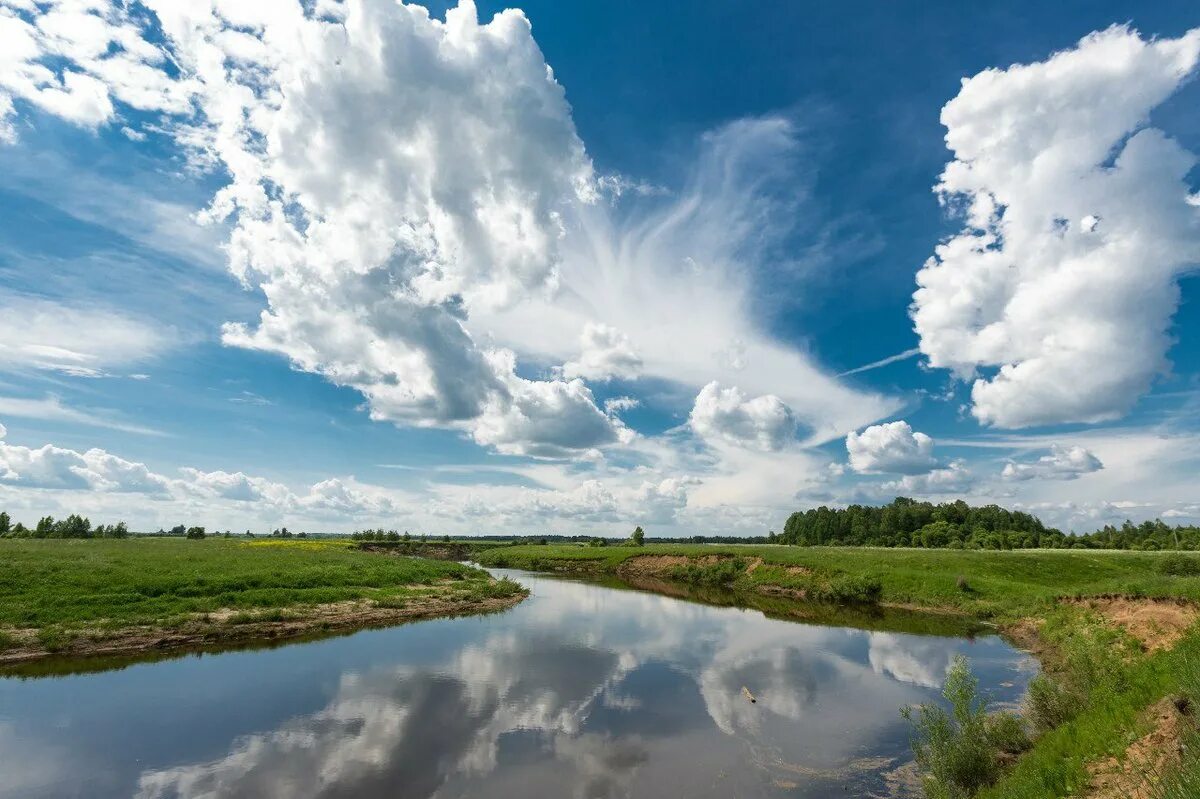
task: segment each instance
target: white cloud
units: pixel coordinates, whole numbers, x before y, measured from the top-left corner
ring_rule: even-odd
[[[1200,260],[1200,219],[1184,178],[1197,159],[1147,122],[1150,112],[1193,75],[1200,56],[1200,28],[1177,39],[1142,40],[1135,31],[1119,26],[1086,37],[1075,47],[1039,63],[985,71],[964,82],[960,93],[942,109],[947,145],[954,154],[936,187],[944,200],[967,211],[964,231],[943,243],[919,273],[912,313],[921,348],[932,366],[950,369],[963,378],[974,376],[972,412],[982,423],[1011,428],[1062,422],[1097,422],[1122,416],[1167,366],[1168,328],[1179,298],[1177,278]]]
[[[140,425],[122,421],[106,413],[70,407],[63,404],[59,398],[52,395],[41,399],[0,396],[0,414],[17,417],[71,423],[117,430],[144,435],[164,435],[160,431]]]
[[[964,494],[970,491],[976,483],[976,478],[963,460],[954,460],[946,467],[933,469],[923,474],[908,474],[897,480],[883,483],[880,488],[887,493],[922,496],[927,495]]]
[[[151,359],[168,348],[173,341],[173,332],[158,325],[150,325],[109,309],[68,304],[19,295],[3,294],[0,298],[5,311],[0,316],[0,369],[32,369],[49,370],[77,377],[107,377],[110,370]]]
[[[896,411],[897,400],[847,387],[804,353],[765,334],[761,328],[760,292],[777,294],[787,266],[786,255],[796,256],[797,224],[816,215],[803,213],[804,187],[809,178],[802,165],[799,125],[781,116],[738,120],[705,135],[683,190],[666,197],[640,198],[632,206],[576,205],[566,224],[555,294],[532,294],[512,308],[472,310],[469,329],[544,362],[578,361],[576,338],[581,327],[597,319],[621,332],[642,364],[640,376],[667,381],[697,392],[713,380],[738,387],[749,396],[774,394],[809,433],[807,443],[821,443]]]
[[[152,472],[143,464],[125,460],[99,449],[91,449],[83,452],[46,445],[36,449],[0,442],[0,483],[28,488],[47,489],[60,489],[166,495],[169,489],[169,480]]]
[[[562,366],[563,376],[568,379],[579,377],[586,380],[607,380],[614,378],[631,379],[637,377],[644,364],[634,349],[628,337],[620,331],[607,325],[589,322],[584,328],[580,338],[581,351],[577,360],[569,361]]]
[[[936,462],[932,454],[933,440],[926,434],[913,431],[907,422],[901,420],[868,427],[861,433],[852,432],[845,437],[850,467],[857,473],[894,473],[911,475],[927,472],[935,466]]]
[[[73,123],[94,128],[115,116],[114,99],[139,110],[181,112],[187,110],[187,93],[184,82],[171,79],[163,69],[167,59],[159,49],[146,41],[138,24],[131,20],[124,5],[108,2],[77,3],[66,0],[50,0],[37,4],[0,3],[0,140],[14,140],[17,134],[12,121],[16,101],[26,102]]]
[[[225,343],[283,354],[297,367],[364,393],[374,417],[402,424],[451,427],[508,453],[582,453],[631,438],[613,416],[583,406],[589,397],[563,380],[531,381],[517,375],[516,356],[570,362],[567,376],[634,376],[640,361],[654,374],[694,388],[735,371],[738,385],[757,395],[786,375],[780,398],[821,441],[890,411],[895,401],[845,388],[795,350],[767,339],[750,320],[751,274],[794,229],[798,201],[772,190],[786,181],[792,197],[802,197],[795,124],[781,117],[741,120],[708,135],[691,185],[647,214],[616,220],[614,209],[594,202],[598,185],[565,99],[519,11],[509,10],[482,26],[468,1],[438,21],[419,6],[371,1],[307,11],[301,3],[209,7],[148,0],[163,33],[159,44],[147,44],[123,9],[99,2],[95,12],[63,22],[49,19],[57,4],[8,16],[31,44],[19,62],[52,89],[57,68],[106,82],[109,101],[176,115],[154,130],[174,137],[198,168],[219,168],[231,177],[203,218],[231,222],[230,269],[268,300],[257,325],[227,324]],[[578,360],[563,350],[572,336],[592,319],[606,319],[620,334],[593,329]],[[562,409],[564,418],[542,425],[540,413]],[[163,87],[165,52],[177,74]],[[573,418],[586,428],[567,435],[559,428]],[[91,122],[115,119],[115,112],[96,112]]]
[[[689,419],[689,424],[698,435],[707,440],[716,440],[765,451],[779,450],[795,441],[797,422],[791,410],[778,396],[766,395],[749,399],[735,386],[723,389],[717,381],[707,383],[696,397]]]
[[[1103,464],[1095,454],[1082,446],[1063,447],[1053,444],[1050,453],[1039,458],[1036,462],[1028,463],[1008,462],[1002,472],[1002,477],[1007,480],[1021,481],[1034,479],[1069,480],[1103,469]]]

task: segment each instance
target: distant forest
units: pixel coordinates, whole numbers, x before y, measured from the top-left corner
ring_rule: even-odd
[[[791,514],[776,542],[803,546],[862,546],[976,549],[1077,548],[1143,550],[1200,549],[1200,526],[1170,526],[1157,519],[1136,525],[1127,520],[1120,528],[1109,525],[1093,533],[1073,535],[1046,526],[1033,515],[992,505],[973,507],[962,501],[936,504],[900,497],[881,507],[852,505],[844,509],[821,507]]]

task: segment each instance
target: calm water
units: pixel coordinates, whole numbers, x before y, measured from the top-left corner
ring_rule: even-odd
[[[274,649],[189,657],[70,677],[0,680],[0,797],[522,797],[805,797],[898,795],[896,770],[910,758],[900,706],[935,700],[948,663],[957,652],[969,656],[983,683],[1001,703],[1018,700],[1032,671],[1032,661],[994,637],[966,639],[815,626],[768,619],[758,612],[706,606],[656,595],[517,574],[533,595],[510,612],[487,617],[432,621]],[[743,685],[757,696],[755,705],[742,696]]]

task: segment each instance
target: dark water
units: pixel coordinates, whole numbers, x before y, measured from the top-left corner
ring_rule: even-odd
[[[907,732],[897,708],[936,699],[948,664],[955,653],[967,654],[985,686],[1001,702],[1016,702],[1034,668],[1030,660],[995,637],[957,638],[804,624],[768,618],[758,611],[715,607],[645,593],[516,574],[533,591],[530,598],[506,614],[425,622],[274,649],[188,657],[75,676],[0,680],[0,796],[7,797],[582,797],[815,797],[904,795],[895,772],[908,761]],[[741,693],[745,685],[758,697],[754,705]]]

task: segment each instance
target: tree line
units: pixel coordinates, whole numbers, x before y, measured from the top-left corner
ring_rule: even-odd
[[[972,506],[961,500],[937,504],[900,497],[883,506],[851,505],[843,509],[822,507],[791,513],[781,534],[767,537],[773,542],[803,546],[861,546],[1007,550],[1014,549],[1047,548],[1119,549],[1140,550],[1200,549],[1200,528],[1193,526],[1168,526],[1159,519],[1136,525],[1127,520],[1120,528],[1109,525],[1093,533],[1073,535],[1045,525],[1036,517],[1026,512],[1009,510],[998,505]]]
[[[126,523],[122,521],[111,525],[100,524],[93,527],[89,519],[73,513],[64,519],[56,520],[50,516],[42,517],[34,528],[29,528],[20,522],[13,523],[8,512],[0,512],[0,537],[15,538],[126,538],[130,534]]]

